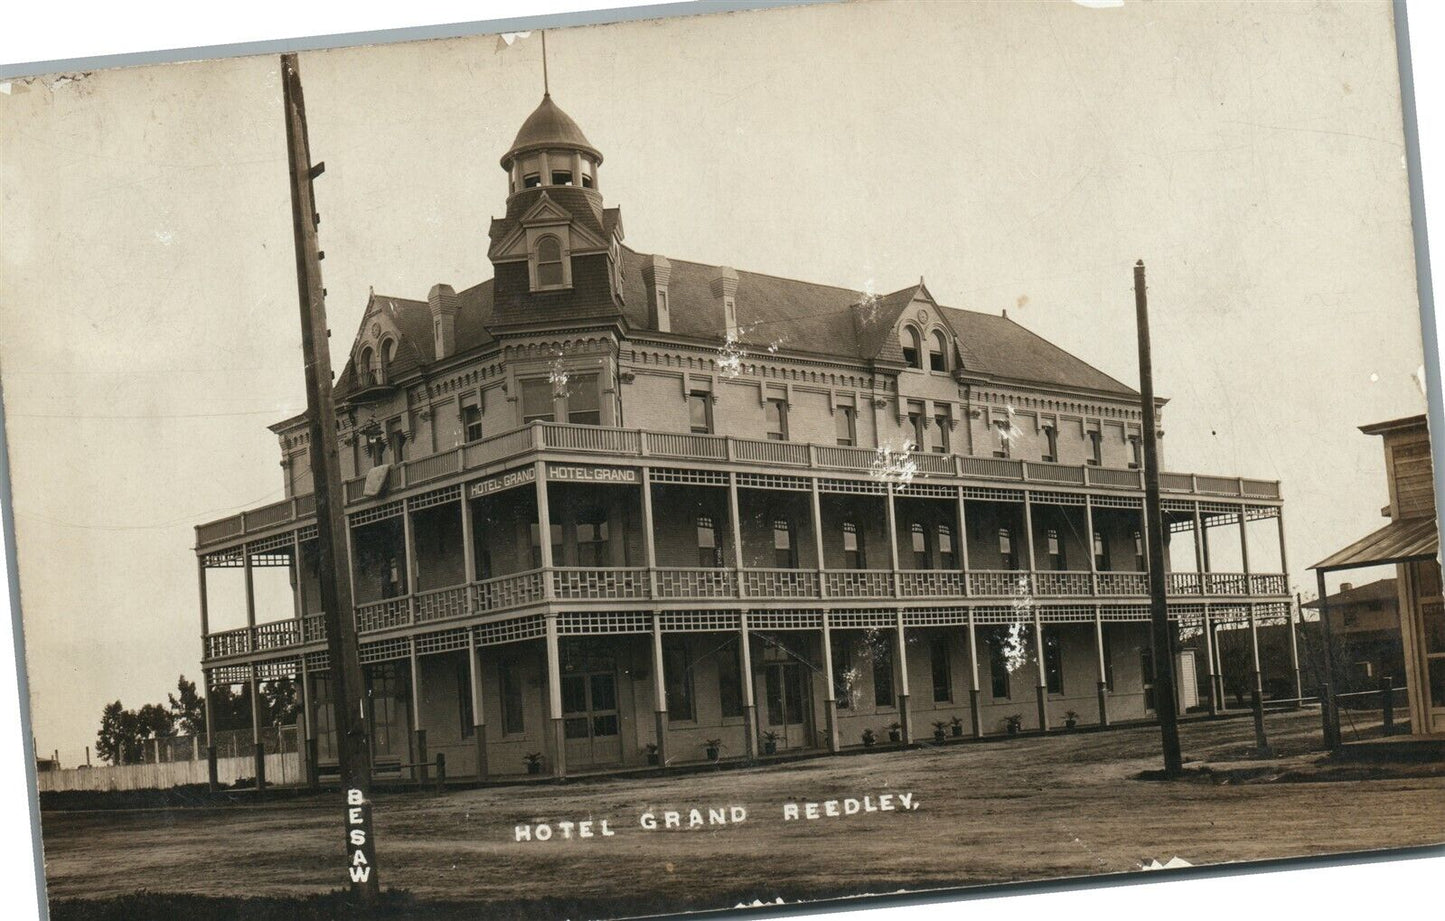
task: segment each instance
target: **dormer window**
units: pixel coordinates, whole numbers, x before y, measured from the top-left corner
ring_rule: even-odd
[[[374,366],[374,353],[370,347],[364,349],[359,353],[356,363],[356,373],[359,385],[364,388],[377,384],[376,373]]]
[[[918,330],[912,327],[905,327],[901,340],[902,349],[905,362],[909,368],[922,369],[921,357],[922,353],[922,342]]]
[[[396,341],[392,339],[388,339],[382,343],[381,350],[381,363],[377,380],[378,383],[385,384],[388,380],[390,369],[395,357],[396,349]]]
[[[551,176],[551,184],[555,186],[569,186],[573,184],[573,173],[569,170],[553,170]]]
[[[560,239],[556,235],[549,234],[538,238],[534,249],[533,290],[566,287],[570,282],[570,273],[567,263],[567,257]]]
[[[930,338],[929,366],[931,371],[938,372],[947,372],[947,344],[944,335],[941,331],[935,330]]]

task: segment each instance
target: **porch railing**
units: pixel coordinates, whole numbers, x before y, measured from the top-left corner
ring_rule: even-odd
[[[643,458],[651,456],[712,462],[726,460],[777,467],[872,472],[877,455],[872,449],[672,432],[660,432],[558,423],[534,423],[431,455],[393,464],[390,488],[402,489],[452,476],[537,451],[584,454],[594,458]],[[1072,486],[1143,490],[1142,473],[1138,469],[1074,466],[1007,458],[977,457],[930,453],[913,454],[919,475]],[[314,516],[314,499],[307,494],[197,526],[197,545],[206,546]],[[1161,474],[1161,486],[1166,492],[1248,499],[1279,500],[1280,492],[1278,481],[1169,472]],[[347,502],[364,502],[364,476],[345,483]]]
[[[550,600],[565,602],[665,601],[685,604],[702,600],[778,601],[785,600],[882,602],[901,599],[1002,599],[1028,597],[1148,598],[1148,577],[1142,572],[1023,571],[1019,570],[830,570],[767,568],[734,569],[699,567],[618,568],[554,567],[548,570],[538,569],[356,605],[355,614],[358,631],[365,634],[472,616],[493,614]],[[204,638],[206,660],[229,658],[325,641],[326,634],[321,613],[304,617],[214,632]],[[1186,597],[1284,597],[1287,588],[1284,574],[1168,573],[1168,594]]]

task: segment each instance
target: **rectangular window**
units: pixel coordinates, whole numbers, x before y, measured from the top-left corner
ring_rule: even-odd
[[[690,432],[697,434],[713,434],[713,419],[711,394],[704,391],[694,391],[688,394],[688,403],[690,422]]]
[[[950,427],[949,415],[936,415],[933,420],[933,424],[930,434],[930,450],[934,453],[949,454],[949,439]]]
[[[1051,568],[1057,571],[1066,569],[1066,558],[1058,530],[1054,529],[1047,529],[1046,534],[1047,551],[1050,562]]]
[[[794,544],[791,522],[783,519],[776,519],[773,524],[774,565],[779,568],[796,568],[797,564],[796,550]]]
[[[930,568],[930,558],[926,528],[922,523],[914,522],[910,527],[914,569],[924,570]]]
[[[852,643],[844,636],[836,632],[831,634],[833,674],[832,679],[837,709],[852,709],[854,677],[852,663]]]
[[[550,528],[550,534],[553,566],[560,565],[563,558],[562,527],[557,523],[551,523]],[[539,525],[534,522],[530,526],[533,569],[541,568],[543,564],[539,535]]]
[[[458,700],[458,709],[460,720],[460,734],[462,739],[469,739],[473,737],[475,732],[475,717],[472,704],[471,681],[471,673],[468,661],[464,658],[456,662],[456,681]],[[475,654],[469,651],[468,655]]]
[[[780,398],[770,398],[766,401],[765,408],[767,438],[771,440],[784,441],[788,440],[787,411],[786,401]]]
[[[1096,569],[1100,571],[1105,571],[1109,570],[1110,566],[1108,547],[1100,531],[1093,532],[1093,551]]]
[[[518,665],[512,662],[505,662],[500,669],[500,699],[502,715],[502,730],[504,735],[519,734],[524,733],[524,685]]]
[[[716,528],[713,519],[708,516],[699,516],[696,528],[699,566],[707,568],[717,567],[721,565],[721,556],[717,538]]]
[[[914,450],[922,451],[927,443],[927,434],[925,430],[925,417],[923,404],[919,401],[908,401],[907,406],[908,412],[907,416],[913,442]]]
[[[856,409],[851,406],[837,406],[834,412],[837,444],[841,446],[854,446],[856,442]]]
[[[569,170],[552,170],[552,185],[561,186],[569,186],[573,184],[572,172]]]
[[[1087,434],[1089,435],[1091,455],[1088,461],[1088,465],[1097,466],[1101,466],[1102,456],[1102,437],[1100,432],[1092,431]]]
[[[1145,547],[1141,532],[1135,531],[1133,536],[1134,540],[1136,563],[1136,571],[1145,571],[1146,567],[1145,560]]]
[[[1060,695],[1064,693],[1063,672],[1063,662],[1061,642],[1057,632],[1050,632],[1044,636],[1044,655],[1047,693]]]
[[[951,678],[950,650],[946,634],[935,632],[930,639],[930,651],[934,702],[950,702],[953,697]]]
[[[603,567],[612,565],[609,549],[609,526],[607,520],[599,513],[593,512],[577,523],[577,535],[578,565],[586,567]]]
[[[896,705],[894,694],[893,653],[891,645],[879,634],[878,642],[874,644],[872,660],[875,706],[880,707],[891,707]]]
[[[744,713],[743,709],[740,652],[740,647],[736,637],[730,637],[717,654],[719,690],[721,713],[722,717],[741,717]]]
[[[1131,458],[1129,465],[1129,469],[1137,469],[1141,467],[1142,463],[1141,441],[1140,437],[1131,435],[1129,438],[1131,453]]]
[[[1008,570],[1016,569],[1010,530],[1006,528],[1000,528],[998,532],[999,551],[1001,560],[1001,568]]]
[[[524,424],[534,421],[554,422],[555,416],[553,384],[547,378],[526,379],[520,382],[521,389],[522,419]]]
[[[950,525],[942,524],[937,527],[937,535],[939,558],[939,569],[952,570],[957,568],[957,561],[954,553],[952,532]]]
[[[845,569],[862,569],[866,567],[866,561],[862,537],[856,523],[851,521],[842,523],[845,560]]]
[[[386,442],[393,462],[400,463],[406,459],[405,443],[407,439],[402,427],[400,418],[389,420],[386,425]]]
[[[1007,421],[1003,420],[997,420],[994,424],[999,446],[993,453],[994,457],[1001,458],[1007,458],[1011,456],[1010,436],[1009,425]]]
[[[567,421],[572,424],[600,426],[600,396],[598,386],[598,376],[593,374],[575,376],[571,380],[571,388],[567,398]]]
[[[692,666],[689,649],[685,637],[664,637],[663,650],[667,709],[669,721],[696,721]]]
[[[464,442],[471,443],[483,439],[482,416],[481,407],[474,401],[469,401],[462,404],[461,420],[463,428]]]
[[[1043,425],[1042,432],[1045,441],[1044,452],[1040,460],[1046,462],[1057,462],[1058,455],[1057,446],[1057,430],[1055,426],[1051,425]]]
[[[989,658],[991,695],[995,700],[1006,699],[1010,698],[1010,677],[1007,665],[1007,656],[1005,648],[1005,639],[1001,632],[994,632],[989,637],[987,643]]]

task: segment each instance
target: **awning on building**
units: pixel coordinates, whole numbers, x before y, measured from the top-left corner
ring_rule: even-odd
[[[1378,565],[1396,564],[1436,558],[1439,548],[1439,534],[1435,517],[1420,517],[1395,520],[1375,532],[1338,551],[1310,568],[1324,572]]]

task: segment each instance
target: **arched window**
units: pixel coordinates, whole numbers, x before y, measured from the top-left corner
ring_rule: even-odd
[[[538,287],[558,287],[564,284],[563,258],[560,240],[553,236],[545,236],[538,241],[536,253],[536,275]]]
[[[366,347],[358,355],[355,367],[356,373],[361,386],[366,387],[376,383],[376,377],[374,365],[374,354],[371,348]]]
[[[387,383],[391,366],[395,357],[396,343],[395,339],[387,339],[381,344],[379,373],[377,379],[379,383]]]
[[[922,343],[919,331],[911,326],[906,326],[903,331],[901,344],[905,361],[909,368],[922,369]]]
[[[947,343],[942,330],[934,330],[930,337],[929,366],[931,371],[944,372],[948,371],[947,352]]]

